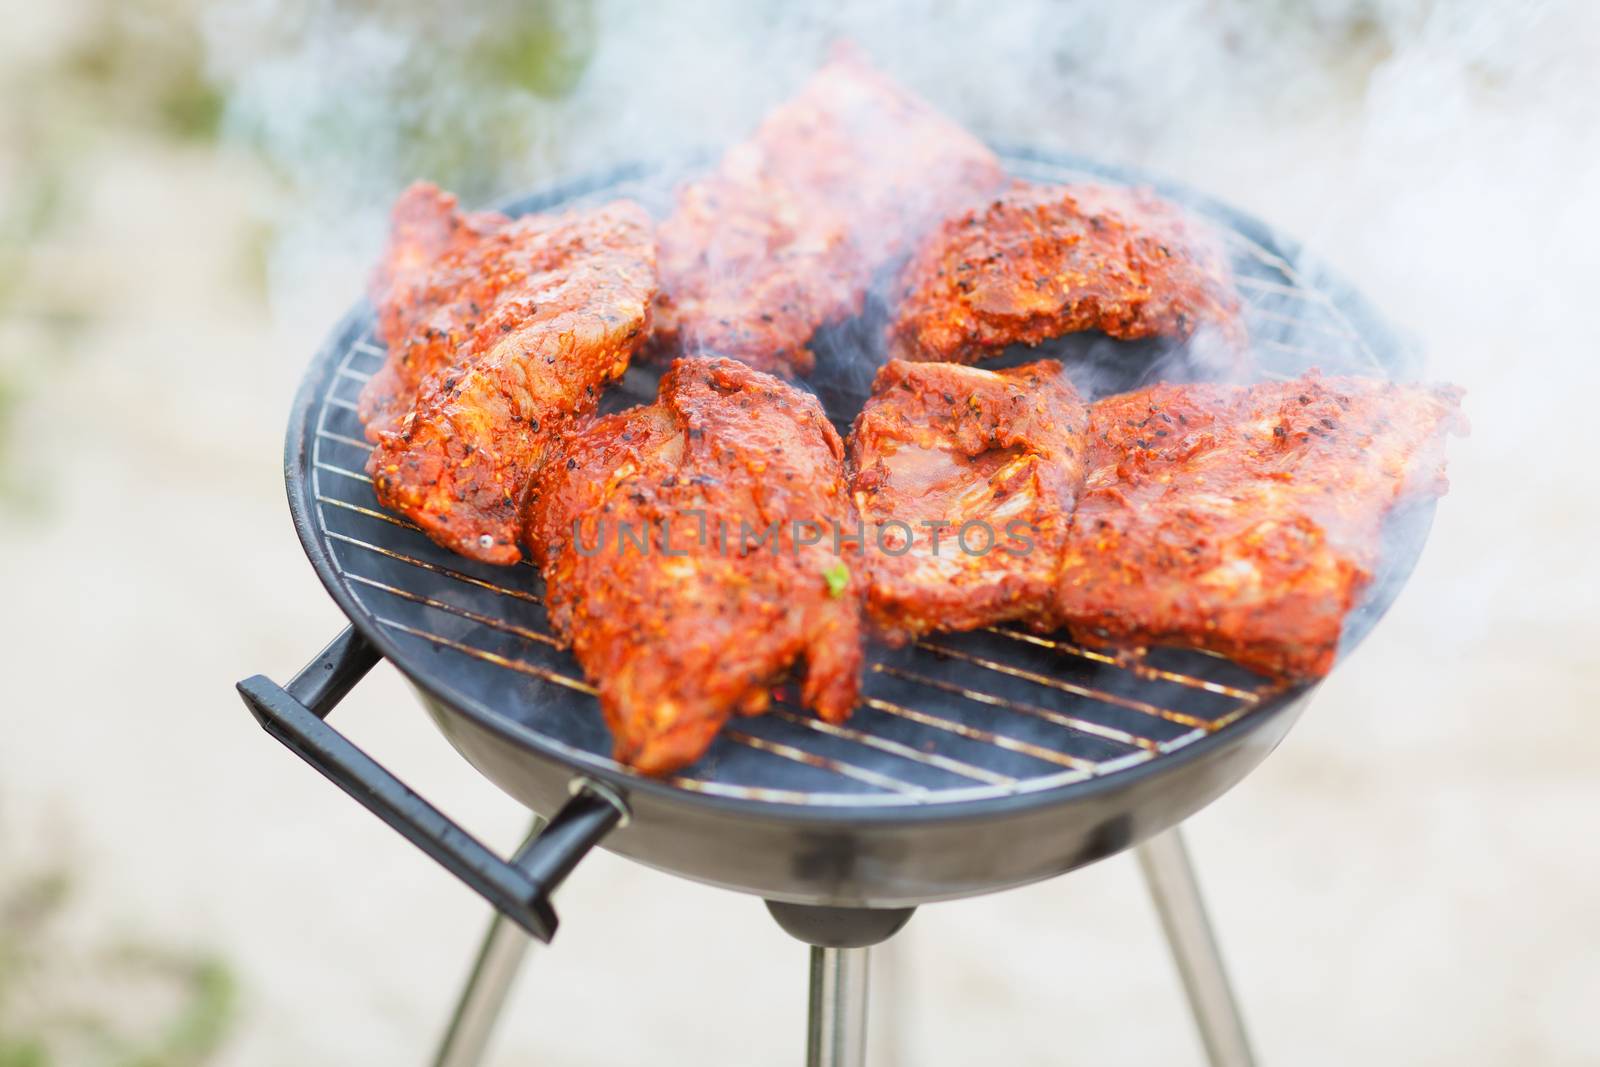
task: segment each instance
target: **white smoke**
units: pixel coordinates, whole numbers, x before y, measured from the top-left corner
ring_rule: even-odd
[[[1426,350],[1429,375],[1465,384],[1476,436],[1457,447],[1457,495],[1483,492],[1482,522],[1459,549],[1500,593],[1518,578],[1489,536],[1515,538],[1516,515],[1561,492],[1571,510],[1593,514],[1589,496],[1572,494],[1570,468],[1528,461],[1527,448],[1550,424],[1578,424],[1578,406],[1600,378],[1585,318],[1599,279],[1590,243],[1600,230],[1600,102],[1592,58],[1600,52],[1600,14],[1576,0],[1538,4],[1412,0],[1178,0],[1163,4],[937,2],[803,6],[777,2],[542,4],[443,16],[423,7],[376,8],[331,0],[229,0],[208,21],[213,73],[229,88],[229,129],[269,159],[286,180],[273,294],[285,311],[328,323],[360,288],[394,191],[416,176],[452,181],[471,203],[625,159],[651,159],[732,141],[800,83],[839,38],[854,39],[880,67],[983,136],[1145,167],[1240,205],[1297,237],[1345,273]],[[550,28],[583,59],[566,91],[543,92],[485,75],[474,55],[509,10]],[[1459,610],[1450,622],[1457,627],[1485,612]]]

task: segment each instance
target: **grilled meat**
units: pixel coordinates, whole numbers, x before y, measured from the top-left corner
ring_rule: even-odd
[[[1090,470],[1075,514],[1058,585],[1055,617],[1085,642],[1122,646],[1169,644],[1213,651],[1267,673],[1297,680],[1323,676],[1333,663],[1344,619],[1373,575],[1385,516],[1401,501],[1444,493],[1444,435],[1463,431],[1458,388],[1312,375],[1298,380],[1242,387],[1164,384],[1093,404]]]
[[[1225,255],[1211,229],[1147,190],[1093,185],[1045,186],[1016,182],[1007,192],[950,219],[922,244],[899,276],[898,305],[886,334],[891,355],[908,359],[974,362],[1016,343],[1035,344],[1067,333],[1095,329],[1124,341],[1155,336],[1186,339],[1204,326],[1214,327],[1221,364],[1233,364],[1243,349],[1243,329]]]
[[[657,403],[602,418],[567,443],[563,458],[546,466],[530,499],[527,538],[545,572],[550,618],[596,686],[618,759],[650,774],[668,773],[699,758],[731,713],[755,714],[767,709],[773,687],[802,659],[807,667],[800,695],[829,722],[846,719],[856,700],[862,656],[858,583],[834,539],[834,524],[851,522],[839,437],[812,396],[734,360],[677,360],[661,382]]]
[[[681,188],[675,212],[660,228],[663,295],[657,321],[657,341],[668,351],[733,356],[765,371],[791,376],[807,374],[814,363],[807,344],[816,328],[860,314],[873,273],[907,253],[911,244],[946,214],[1004,181],[998,159],[979,141],[867,65],[853,52],[844,50],[818,71],[796,96],[767,115],[751,139],[730,149],[714,172]]]
[[[553,442],[572,432],[595,411],[603,385],[621,376],[648,334],[657,281],[651,223],[641,208],[626,200],[584,212],[508,220],[492,215],[458,216],[452,198],[421,185],[401,197],[389,252],[374,282],[382,336],[391,349],[388,364],[363,392],[361,408],[376,447],[367,465],[380,503],[408,516],[439,544],[486,563],[516,563],[520,508],[527,484]]]
[[[894,644],[931,630],[961,630],[1048,613],[1072,510],[1084,477],[1089,411],[1056,362],[1048,360],[997,372],[946,363],[889,362],[877,375],[871,398],[857,419],[849,442],[853,497],[867,529],[868,613],[875,627]]]
[[[389,243],[369,285],[369,296],[377,311],[377,335],[389,348],[389,359],[361,392],[359,411],[368,439],[375,444],[411,407],[420,381],[450,363],[458,346],[470,337],[505,287],[517,278],[511,261],[521,246],[514,236],[505,232],[512,220],[497,212],[465,213],[458,211],[456,197],[429,183],[417,182],[404,191],[392,209]]]

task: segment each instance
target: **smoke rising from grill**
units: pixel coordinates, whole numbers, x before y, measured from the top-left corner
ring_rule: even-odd
[[[1428,375],[1465,384],[1476,436],[1454,447],[1457,498],[1444,504],[1483,519],[1446,537],[1440,571],[1457,575],[1428,592],[1451,631],[1477,631],[1484,601],[1502,594],[1543,629],[1566,584],[1552,568],[1519,598],[1531,577],[1502,558],[1519,513],[1547,511],[1555,494],[1592,519],[1596,505],[1525,454],[1543,425],[1569,418],[1598,373],[1579,320],[1593,293],[1592,235],[1600,230],[1600,122],[1586,69],[1600,39],[1600,17],[1576,3],[1510,7],[1401,0],[1329,0],[1301,6],[1257,0],[1183,0],[1157,8],[1088,4],[896,3],[813,10],[783,4],[490,6],[465,20],[416,8],[378,9],[313,0],[286,5],[240,0],[218,9],[207,24],[215,75],[229,87],[229,129],[274,161],[287,186],[272,280],[278,306],[310,339],[359,288],[379,244],[391,195],[415,176],[459,187],[469,204],[625,159],[670,157],[694,146],[722,146],[746,134],[766,108],[788,96],[840,38],[857,41],[874,63],[956,120],[992,140],[1058,149],[1172,176],[1278,224],[1339,269],[1419,342]]]
[[[434,178],[472,206],[620,161],[730,144],[800,86],[837,38],[854,39],[878,68],[975,133],[1161,173],[1256,215],[1335,268],[1416,341],[1425,377],[1461,383],[1473,436],[1449,441],[1450,482],[1415,577],[1270,759],[1187,826],[1195,862],[1262,1061],[1295,1064],[1600,1064],[1596,811],[1600,811],[1600,476],[1586,437],[1600,375],[1590,311],[1600,278],[1600,5],[1574,0],[1206,0],[801,4],[740,0],[688,4],[309,0],[68,0],[8,7],[0,125],[0,495],[9,672],[0,793],[0,1044],[64,1062],[117,1049],[234,1065],[412,1063],[435,1045],[487,909],[247,719],[231,687],[258,670],[282,683],[347,623],[303,553],[284,498],[283,435],[311,358],[367,283],[395,195],[412,177]],[[923,909],[875,967],[870,1063],[1200,1062],[1203,1058],[1131,856],[1026,890]],[[500,1062],[741,1063],[799,1057],[804,959],[758,903],[597,853],[563,889],[563,950],[531,961],[495,1037]],[[455,752],[394,666],[379,664],[330,721],[502,856],[518,846],[527,812]],[[319,509],[329,529],[468,572],[373,510],[358,419],[331,409],[317,456],[306,485],[331,502]],[[325,547],[365,578],[518,627],[542,609],[330,537]],[[610,744],[603,722],[580,692],[486,663],[470,676],[488,706],[555,715],[589,751]],[[513,634],[351,579],[353,592],[401,622],[505,658]],[[848,727],[884,741],[930,738],[920,765],[996,748],[865,707]],[[988,659],[1100,687],[1121,672],[1012,640]],[[1029,681],[951,659],[926,676],[1053,708]],[[971,725],[1048,746],[1063,728],[1013,709],[966,704]],[[1139,681],[1161,706],[1229,715],[1239,697]],[[1162,743],[1190,727],[1109,704],[1093,720]],[[968,698],[892,678],[899,707],[941,714]],[[1057,753],[1116,761],[1129,746],[1088,732]],[[892,753],[833,737],[829,751],[888,774]],[[471,657],[406,635],[423,665]],[[824,772],[750,750],[796,778]],[[534,592],[528,567],[488,576]],[[355,403],[362,383],[341,375],[334,395]],[[803,728],[768,713],[762,736]],[[746,783],[782,786],[757,764]]]

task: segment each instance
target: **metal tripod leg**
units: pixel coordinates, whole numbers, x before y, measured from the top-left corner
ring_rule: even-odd
[[[495,911],[477,957],[433,1062],[435,1067],[477,1067],[531,943],[531,937],[513,922]],[[529,841],[543,829],[546,820],[536,815],[527,837]]]
[[[807,1057],[807,1067],[862,1067],[865,1059],[869,964],[870,947],[834,948],[811,946]]]
[[[1137,846],[1136,853],[1182,980],[1211,1067],[1252,1067],[1255,1061],[1239,1010],[1226,974],[1180,829],[1176,827]]]
[[[765,903],[772,916],[788,934],[811,946],[806,1067],[861,1067],[865,1059],[869,947],[887,940],[907,924],[915,908],[876,909],[792,904],[769,900]]]

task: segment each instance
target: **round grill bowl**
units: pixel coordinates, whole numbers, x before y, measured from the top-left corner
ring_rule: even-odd
[[[293,409],[286,448],[286,482],[295,523],[312,566],[361,637],[408,677],[444,735],[473,765],[518,801],[546,815],[562,807],[575,781],[588,781],[624,800],[631,819],[605,837],[604,848],[673,874],[790,903],[893,908],[993,891],[1059,874],[1129,847],[1189,816],[1239,781],[1282,739],[1312,691],[1276,685],[1212,655],[1164,650],[1117,658],[1005,626],[965,635],[936,635],[907,650],[870,650],[862,704],[845,728],[830,727],[780,698],[770,715],[736,721],[704,758],[671,780],[649,780],[614,762],[595,700],[576,663],[549,636],[539,577],[531,567],[491,568],[454,556],[378,505],[363,472],[368,451],[353,406],[363,382],[385,359],[372,333],[372,309],[363,303],[345,317],[311,365]],[[1038,181],[1096,180],[1150,185],[1213,221],[1227,236],[1253,339],[1269,372],[1293,377],[1308,369],[1405,377],[1411,369],[1407,352],[1364,299],[1262,224],[1223,205],[1161,180],[1067,156],[1004,152],[1013,174]],[[668,208],[677,168],[634,166],[523,197],[504,207],[517,214],[633,196],[659,215]],[[864,321],[821,336],[814,387],[836,421],[848,421],[870,377],[870,362],[856,358],[874,332],[871,309]],[[1095,389],[1129,387],[1174,366],[1159,349],[1080,335],[1028,353],[1054,355],[1095,372]],[[1382,571],[1346,627],[1346,653],[1388,606],[1419,554],[1433,510],[1427,506],[1395,520]],[[611,406],[652,398],[655,375],[640,367],[613,392]]]

